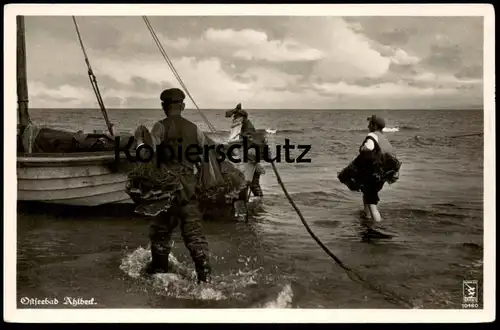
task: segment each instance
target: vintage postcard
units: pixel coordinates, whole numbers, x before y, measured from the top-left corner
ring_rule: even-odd
[[[495,102],[495,30],[493,6],[483,5],[123,5],[10,5],[4,6],[4,117],[4,229],[4,320],[11,322],[126,322],[247,323],[492,322],[495,318]]]

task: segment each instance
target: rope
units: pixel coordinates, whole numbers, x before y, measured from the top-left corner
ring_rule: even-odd
[[[272,167],[275,174],[278,182],[287,198],[290,203],[298,215],[302,223],[310,235],[318,244],[322,248],[326,254],[332,258],[339,266],[345,270],[349,278],[355,282],[359,283],[365,286],[374,291],[382,294],[385,299],[393,303],[400,304],[408,307],[413,308],[413,304],[402,297],[396,294],[384,290],[377,286],[370,283],[354,270],[346,265],[325,246],[320,240],[312,231],[304,218],[302,214],[287,191],[281,178],[276,167],[274,162],[271,162]]]
[[[162,55],[172,71],[174,75],[188,96],[191,100],[202,117],[212,132],[216,132],[216,128],[212,125],[201,111],[197,104],[194,100],[189,91],[186,85],[185,85],[170,59],[166,53],[149,20],[147,16],[143,16],[143,19],[154,40]]]
[[[83,42],[76,20],[75,16],[72,17],[76,30],[79,41],[88,69],[88,75],[99,105],[102,113],[106,122],[107,127],[109,132],[110,132],[111,136],[114,136],[112,125],[109,120],[104,103],[100,91],[98,87],[97,79],[93,72]]]
[[[312,231],[298,208],[287,191],[282,181],[274,162],[270,162],[279,184],[281,187],[288,200],[298,215],[302,223],[310,235],[320,246],[339,266],[345,270],[350,279],[365,286],[374,291],[382,294],[386,300],[412,308],[414,306],[405,299],[397,295],[382,289],[370,283],[355,271],[346,265],[326,247]],[[215,129],[208,120],[202,113],[183,82],[162,46],[152,26],[146,16],[142,16],[156,44],[173,73],[193,103],[196,107],[211,130],[215,132]],[[245,203],[251,192],[248,192],[248,196],[245,196]],[[247,211],[247,222],[248,220],[248,209]]]

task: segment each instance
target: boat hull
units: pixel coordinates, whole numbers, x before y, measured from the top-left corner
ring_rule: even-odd
[[[53,154],[18,155],[17,160],[17,201],[31,201],[55,204],[83,206],[95,206],[118,203],[134,203],[125,191],[127,176],[126,171],[116,167],[114,152],[97,152],[95,153]],[[126,161],[121,156],[122,163]]]
[[[17,158],[17,200],[25,202],[37,202],[66,205],[83,206],[97,206],[111,204],[133,204],[132,198],[125,192],[128,171],[132,166],[124,154],[120,154],[120,162],[116,161],[115,151],[102,151],[100,152],[52,153],[40,153],[32,154],[18,153]],[[240,168],[246,176],[247,181],[251,181],[255,167],[251,164],[244,164],[244,168]]]

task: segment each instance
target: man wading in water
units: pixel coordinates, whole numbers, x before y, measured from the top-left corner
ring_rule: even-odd
[[[173,87],[162,92],[160,96],[162,107],[167,117],[154,125],[151,135],[153,147],[159,146],[155,153],[155,157],[159,157],[160,168],[155,164],[155,169],[161,177],[160,181],[169,181],[163,185],[162,193],[174,196],[168,209],[153,218],[150,228],[150,234],[152,261],[145,269],[148,274],[168,272],[169,268],[168,258],[171,251],[171,239],[173,231],[179,223],[184,242],[194,262],[199,282],[209,282],[211,269],[208,257],[208,244],[202,230],[202,215],[199,209],[197,197],[197,184],[201,183],[202,188],[207,189],[222,182],[222,177],[219,170],[210,163],[202,163],[202,156],[197,158],[197,163],[186,160],[189,150],[193,153],[192,146],[187,152],[188,146],[198,145],[202,150],[205,143],[204,133],[195,124],[180,115],[185,106],[184,102],[185,96],[183,91]],[[182,155],[178,155],[178,144],[182,145]]]
[[[235,109],[230,110],[226,111],[225,118],[233,117],[233,123],[241,122],[240,138],[247,137],[251,143],[252,139],[252,133],[256,133],[256,129],[248,118],[248,114],[241,106],[240,102]],[[262,197],[263,193],[260,184],[260,176],[266,173],[262,166],[258,163],[256,163],[252,181],[251,180],[250,189],[254,196],[258,197]]]
[[[385,126],[385,122],[383,118],[376,115],[367,118],[369,123],[368,128],[370,132],[359,149],[359,155],[344,169],[338,175],[339,180],[347,186],[351,191],[361,191],[363,194],[363,201],[365,217],[369,220],[366,224],[370,229],[381,230],[385,229],[380,224],[382,220],[377,207],[379,200],[378,194],[386,182],[391,184],[397,181],[399,177],[399,171],[401,164],[394,155],[394,149],[382,131]]]

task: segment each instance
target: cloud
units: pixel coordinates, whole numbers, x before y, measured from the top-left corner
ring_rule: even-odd
[[[273,69],[269,69],[261,67],[254,67],[247,70],[239,76],[250,84],[250,88],[259,90],[262,89],[275,89],[292,88],[298,84],[301,78],[301,75],[293,75],[282,72],[278,70]]]
[[[415,65],[417,64],[422,60],[418,57],[413,55],[409,55],[406,51],[400,48],[388,46],[384,46],[380,45],[379,47],[381,55],[382,55],[389,59],[391,64],[404,66],[409,65]]]
[[[198,38],[186,38],[170,39],[164,36],[158,38],[168,47],[180,53],[197,56],[202,56],[205,54],[211,54],[212,56],[229,57],[250,61],[257,60],[273,62],[313,61],[323,57],[322,52],[316,49],[308,47],[293,39],[275,40],[270,40],[266,32],[252,29],[244,29],[240,30],[228,29],[215,29],[209,28]]]
[[[229,108],[240,102],[255,108],[281,107],[285,108],[312,107],[333,108],[337,107],[410,106],[416,103],[426,107],[459,102],[482,104],[482,21],[468,18],[334,17],[229,17],[170,17],[166,19],[155,18],[153,24],[166,52],[200,108]],[[115,107],[159,107],[158,96],[162,89],[179,85],[140,18],[136,17],[86,17],[77,19],[88,54],[106,104]],[[29,90],[33,107],[57,105],[93,107],[97,104],[87,76],[87,69],[70,17],[28,17],[27,22],[27,41]],[[194,107],[193,103],[187,99],[187,107]]]
[[[343,82],[336,83],[314,84],[315,88],[324,93],[354,96],[367,97],[380,96],[401,97],[419,95],[426,96],[440,94],[450,95],[456,93],[456,90],[452,88],[447,88],[437,89],[428,87],[426,88],[421,88],[399,83],[383,83],[367,86],[350,85]]]
[[[317,62],[313,69],[313,74],[325,81],[335,81],[345,79],[351,79],[363,77],[377,77],[383,75],[389,68],[390,60],[382,55],[372,47],[370,40],[366,38],[363,34],[357,32],[345,21],[341,18],[333,17],[308,17],[298,22],[290,21],[288,25],[289,31],[288,33],[296,36],[310,47],[321,50],[326,55]]]
[[[100,75],[109,77],[126,86],[127,87],[120,90],[110,90],[106,94],[114,97],[118,96],[125,97],[141,97],[153,99],[155,104],[159,104],[159,93],[164,89],[180,85],[168,66],[162,59],[142,58],[135,58],[130,60],[108,59],[102,59],[96,62],[96,70]],[[233,96],[249,91],[249,84],[239,82],[231,77],[222,69],[221,62],[216,58],[197,60],[192,57],[183,57],[181,58],[173,58],[178,73],[199,106],[208,105],[223,106],[225,102],[234,101]],[[156,84],[157,88],[141,93],[134,92],[138,79],[148,83]],[[195,106],[188,98],[186,102],[188,107]]]
[[[28,82],[28,88],[30,99],[35,101],[38,107],[48,108],[55,107],[78,107],[88,105],[92,100],[93,96],[88,89],[76,87],[68,85],[62,85],[56,88],[49,88],[42,82]]]

